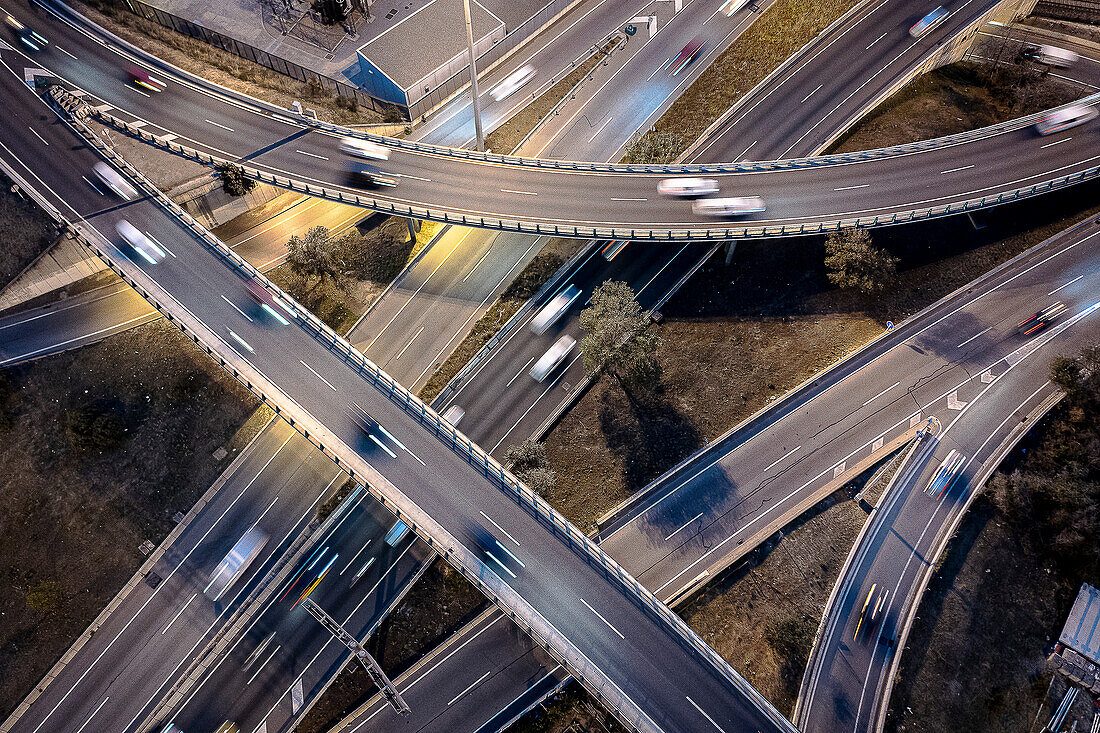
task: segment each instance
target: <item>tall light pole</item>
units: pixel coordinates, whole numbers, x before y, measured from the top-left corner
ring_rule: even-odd
[[[483,131],[480,113],[477,74],[473,38],[470,5],[470,0],[463,0],[468,47],[472,97],[477,150],[481,152],[485,150]]]

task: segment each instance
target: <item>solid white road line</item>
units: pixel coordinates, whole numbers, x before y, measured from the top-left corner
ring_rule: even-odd
[[[689,703],[713,725],[718,730],[722,733],[726,733],[700,706],[688,696],[685,696]]]
[[[518,190],[504,189],[498,189],[502,192],[506,193],[510,193],[522,195],[527,195],[536,196],[539,195],[535,192],[522,191]]]
[[[858,184],[860,185],[855,185],[836,188],[832,189],[835,191],[842,191],[860,189],[865,188],[870,186],[870,184]]]
[[[816,88],[804,97],[800,102],[800,104],[806,101],[818,91],[823,87],[823,83]]]
[[[424,461],[421,459],[383,426],[379,424],[378,429],[399,447],[415,459],[422,465],[426,465]]]
[[[596,138],[610,122],[614,118],[608,117],[599,127],[594,134],[590,137],[589,142],[590,143]]]
[[[336,387],[334,386],[326,379],[315,370],[308,364],[302,360],[299,361],[319,379],[328,386],[334,391],[338,391]]]
[[[32,127],[27,128],[30,129],[32,133],[42,141],[45,145],[49,146],[49,143]]]
[[[93,332],[79,336],[48,346],[33,350],[24,354],[8,358],[0,362],[0,367],[5,364],[23,359],[75,342],[117,329],[123,329],[134,322],[150,317],[146,314],[128,320],[122,323],[113,325]]]
[[[534,361],[535,357],[531,357],[531,358],[516,374],[506,385],[506,387],[510,387],[512,384],[518,377],[527,372],[527,371],[530,366]]]
[[[622,639],[625,639],[625,636],[609,622],[586,601],[581,597],[581,602]]]
[[[521,546],[519,542],[502,527],[494,520],[482,511],[481,510],[481,515],[490,522],[501,532],[509,539],[518,547]]]
[[[166,252],[173,257],[178,259],[178,257],[155,237],[151,233],[147,231],[145,233],[155,244]]]
[[[79,60],[78,57],[68,51],[62,47],[58,46],[54,47],[71,58],[75,60]]]
[[[102,196],[105,195],[101,189],[97,186],[86,176],[82,174],[82,178],[95,190]]]
[[[873,397],[865,401],[861,406],[865,406],[869,404],[878,398],[882,396],[894,388],[900,385],[900,381],[899,381],[881,391]]]
[[[311,157],[323,160],[329,160],[329,157],[323,156],[305,151],[300,150],[296,150],[296,152],[305,156]]]
[[[486,555],[494,561],[509,575],[510,575],[513,579],[517,577],[515,573],[508,568],[504,563],[491,552],[486,551]]]
[[[180,616],[186,608],[195,598],[199,594],[195,593],[188,600],[180,609],[177,613],[165,627],[161,632],[162,635],[168,631],[168,630],[175,622]]]
[[[790,451],[786,454],[773,462],[767,466],[762,473],[766,473],[772,468],[799,450],[800,450],[801,446],[798,446]]]
[[[971,169],[975,167],[975,163],[970,165],[964,166],[946,170],[940,172],[941,175]]]
[[[246,314],[235,304],[226,297],[227,296],[221,295],[222,299],[227,303],[231,305],[236,311],[250,322],[254,322],[253,319]]]
[[[481,257],[470,270],[462,279],[461,282],[465,282],[477,269],[480,265],[487,257],[491,250],[491,245]]]
[[[92,719],[99,711],[105,704],[109,699],[109,697],[105,697],[98,707],[92,713],[85,721],[80,727],[77,731],[77,733],[81,733]]]
[[[1068,141],[1072,139],[1072,137],[1066,137],[1044,145],[1040,146],[1041,149],[1043,149]]]
[[[450,700],[447,704],[449,706],[451,705],[489,676],[492,672],[486,672],[485,674],[456,696]]]
[[[742,153],[734,158],[735,161],[743,159],[743,158],[748,152],[759,140],[754,140]]]
[[[256,669],[256,670],[246,683],[246,686],[251,684],[266,665],[274,656],[281,647],[281,645],[275,647],[264,661]]]
[[[526,566],[518,557],[500,542],[494,539],[498,547],[507,554],[514,560],[522,567],[525,568]]]
[[[874,46],[878,41],[885,37],[886,33],[887,32],[883,32],[880,36],[875,39],[872,43],[865,48],[865,50],[870,50],[870,48]]]
[[[701,512],[689,520],[665,538],[666,543],[674,536],[682,530],[690,525],[704,515]]]
[[[221,124],[212,121],[206,118],[204,121],[214,126],[221,128],[230,132],[236,132],[233,129]]]
[[[1048,297],[1058,292],[1064,288],[1075,283],[1080,280],[1085,276],[1081,275],[1071,280],[1059,287],[1052,291],[1048,293]]]
[[[348,569],[355,561],[367,548],[371,543],[373,541],[368,539],[361,549],[355,553],[355,554],[343,569],[342,569],[338,575],[343,575]]]
[[[229,329],[229,335],[236,341],[240,344],[250,353],[255,353],[253,347],[231,329]]]
[[[968,344],[974,340],[987,332],[992,329],[992,325],[974,335],[958,345],[956,348],[960,348]]]
[[[647,201],[647,198],[617,198],[613,197],[609,200],[619,202],[642,202]]]
[[[411,345],[424,329],[423,325],[417,330],[409,340],[406,345],[402,348],[394,358],[394,360],[399,359]]]

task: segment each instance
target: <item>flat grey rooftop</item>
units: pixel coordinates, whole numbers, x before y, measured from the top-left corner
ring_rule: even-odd
[[[381,69],[402,88],[408,88],[465,50],[467,46],[462,0],[430,0],[421,7],[359,47],[359,53]],[[471,21],[475,41],[491,32],[502,24],[502,20],[488,10],[477,0],[471,0]],[[379,0],[374,7],[376,13],[386,6]]]
[[[1058,641],[1073,649],[1094,663],[1100,664],[1100,590],[1087,584],[1083,584],[1075,601]]]

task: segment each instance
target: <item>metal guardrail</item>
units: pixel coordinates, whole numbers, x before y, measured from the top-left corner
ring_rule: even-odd
[[[605,577],[616,580],[655,618],[661,621],[780,729],[792,733],[797,730],[758,692],[663,603],[558,512],[477,445],[353,347],[329,327],[295,301],[148,182],[144,176],[92,133],[76,110],[91,113],[84,103],[60,87],[51,87],[53,97],[70,121],[73,128],[96,152],[120,168],[188,230],[222,256],[231,265],[259,283],[274,296],[290,306],[300,322],[373,383],[375,387],[490,478],[603,570]],[[107,264],[205,351],[354,478],[366,484],[380,502],[409,524],[427,543],[487,596],[494,599],[506,614],[581,681],[600,702],[613,711],[633,731],[659,731],[655,723],[536,610],[527,606],[535,621],[560,635],[557,645],[511,607],[527,603],[503,581],[490,585],[481,577],[480,564],[464,546],[448,546],[440,542],[406,510],[375,488],[369,479],[329,449],[299,421],[295,419],[192,330],[124,272],[102,248],[76,232]],[[568,658],[556,649],[558,645],[574,649],[583,662]],[[281,399],[309,415],[286,394]],[[51,212],[75,232],[74,227],[55,210]],[[600,679],[615,689],[596,687]],[[450,536],[440,525],[436,534]],[[624,702],[629,703],[632,711],[622,709]]]
[[[776,226],[712,228],[646,228],[592,227],[539,223],[520,220],[461,214],[402,204],[284,177],[247,166],[239,166],[247,177],[260,182],[330,200],[393,215],[459,225],[531,234],[578,238],[644,240],[682,242],[779,237],[826,233],[848,228],[864,228],[902,224],[971,211],[1012,202],[1100,177],[1100,165],[1078,172],[993,195],[953,203],[875,216]],[[875,150],[783,161],[712,164],[632,165],[572,162],[499,155],[443,147],[367,134],[325,123],[313,122],[309,125],[326,131],[379,141],[393,147],[488,162],[551,169],[643,174],[724,173],[805,169],[874,160],[953,145],[1028,126],[1046,114],[1042,112],[1005,123],[942,138]],[[96,118],[137,139],[189,159],[211,166],[237,162],[158,137],[103,110],[92,110]],[[1086,103],[1100,102],[1100,93],[1084,98]]]

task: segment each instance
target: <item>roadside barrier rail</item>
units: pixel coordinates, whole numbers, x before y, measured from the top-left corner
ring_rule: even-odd
[[[478,446],[283,291],[158,190],[147,179],[93,133],[83,120],[94,113],[86,104],[58,86],[52,86],[48,95],[70,122],[72,127],[95,151],[124,172],[194,236],[215,250],[231,265],[253,279],[291,309],[299,322],[372,382],[385,395],[483,473],[604,572],[605,577],[616,580],[651,615],[662,622],[781,730],[796,733],[794,726],[691,629],[681,619],[557,511]],[[366,485],[376,497],[485,594],[496,601],[505,613],[586,685],[590,692],[634,731],[658,731],[656,724],[574,645],[509,586],[491,572],[486,580],[483,564],[441,526],[402,494],[400,503],[377,489],[378,481],[325,446],[318,435],[335,438],[287,394],[281,392],[277,401],[293,405],[288,411],[268,394],[237,365],[228,362],[192,328],[187,326],[122,269],[99,244],[83,236],[63,217],[60,221],[76,233],[122,277],[181,330],[349,474]],[[292,413],[309,416],[309,420],[294,417]],[[521,616],[516,609],[522,609],[529,616]]]

